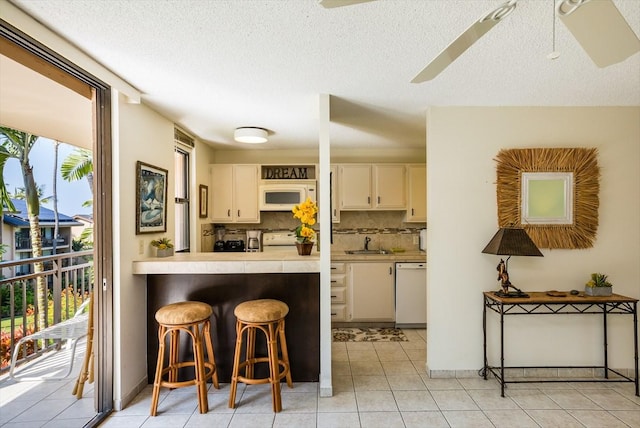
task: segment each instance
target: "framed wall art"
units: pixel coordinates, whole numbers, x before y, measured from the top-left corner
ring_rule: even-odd
[[[136,168],[136,234],[166,232],[167,228],[167,185],[168,171],[158,167],[138,161]]]
[[[204,218],[208,217],[208,186],[204,185],[199,185],[199,217]]]
[[[524,228],[539,248],[592,248],[598,227],[599,185],[600,170],[597,161],[597,148],[532,148],[530,149],[509,149],[501,150],[496,157],[497,165],[497,198],[499,227],[519,226]]]

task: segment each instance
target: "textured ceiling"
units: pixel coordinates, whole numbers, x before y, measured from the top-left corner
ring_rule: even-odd
[[[556,48],[562,55],[553,62],[546,57],[553,47],[553,0],[519,0],[516,10],[432,81],[416,85],[409,82],[437,54],[477,19],[501,4],[502,0],[381,0],[328,10],[309,0],[235,1],[215,0],[15,0],[11,2],[80,48],[144,93],[142,100],[208,143],[229,148],[235,147],[232,130],[240,126],[261,126],[271,131],[270,142],[259,148],[291,148],[316,147],[318,138],[318,93],[332,94],[331,147],[387,148],[425,146],[425,112],[429,106],[598,106],[640,105],[640,54],[605,69],[596,67],[561,22],[556,21]],[[613,0],[636,34],[640,34],[640,0]]]

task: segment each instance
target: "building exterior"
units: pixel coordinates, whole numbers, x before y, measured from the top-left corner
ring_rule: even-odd
[[[4,212],[2,220],[2,243],[7,246],[4,260],[18,260],[32,257],[32,250],[26,200],[11,199],[17,211],[13,212]],[[71,251],[71,244],[73,239],[72,228],[80,227],[84,224],[65,214],[58,213],[59,228],[57,238],[54,243],[55,219],[53,210],[41,206],[39,218],[42,236],[43,248],[43,255],[52,255],[55,243],[56,253],[65,253]],[[16,271],[16,275],[28,273]],[[19,268],[28,268],[23,266]]]

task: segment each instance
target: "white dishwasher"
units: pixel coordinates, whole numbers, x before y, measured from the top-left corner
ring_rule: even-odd
[[[405,327],[422,328],[426,327],[426,263],[407,262],[405,263],[395,263],[396,272],[395,285],[396,300],[395,302],[396,318],[395,322],[397,327]]]

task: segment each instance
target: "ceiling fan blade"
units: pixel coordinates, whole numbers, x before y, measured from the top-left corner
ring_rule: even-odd
[[[515,8],[517,0],[510,0],[500,6],[476,21],[434,59],[410,82],[413,83],[420,83],[433,79],[497,24],[505,17],[511,13]]]
[[[346,6],[356,4],[368,2],[372,1],[376,1],[374,0],[320,0],[319,2],[323,7],[328,8],[333,8]]]
[[[564,0],[558,4],[558,15],[563,22],[595,64],[599,67],[603,68],[620,62],[640,51],[640,41],[623,16],[611,0],[593,0],[589,1],[577,0]]]

